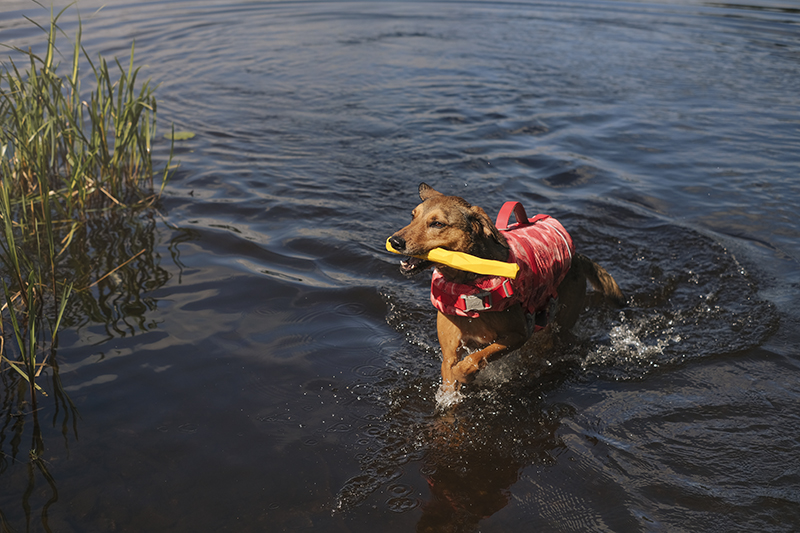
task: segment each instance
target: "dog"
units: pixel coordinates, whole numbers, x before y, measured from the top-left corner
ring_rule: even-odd
[[[538,250],[522,250],[514,231],[500,231],[482,208],[472,205],[460,197],[444,195],[423,182],[419,187],[420,204],[413,210],[411,223],[394,233],[388,241],[396,251],[409,257],[401,262],[401,272],[409,278],[433,266],[432,301],[437,309],[437,332],[442,354],[442,391],[457,391],[461,384],[469,383],[488,362],[523,346],[530,336],[528,316],[532,316],[536,333],[551,337],[557,332],[567,332],[574,326],[584,305],[587,281],[608,301],[618,307],[625,306],[625,298],[617,283],[604,268],[574,250],[570,236],[556,220],[543,215],[522,222],[520,215],[524,210],[513,210],[519,225],[540,226],[546,234],[540,241]],[[485,276],[420,259],[434,248],[466,253],[480,258],[506,262],[515,260],[520,267],[520,273],[511,285],[508,279]],[[533,282],[524,275],[536,271]],[[457,288],[466,291],[467,295],[459,295]]]

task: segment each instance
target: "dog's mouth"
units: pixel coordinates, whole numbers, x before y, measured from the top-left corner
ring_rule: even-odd
[[[432,265],[432,262],[415,257],[408,257],[400,263],[401,271],[405,276],[412,276],[426,269]]]

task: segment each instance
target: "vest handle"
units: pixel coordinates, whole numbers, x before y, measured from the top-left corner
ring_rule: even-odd
[[[498,214],[495,224],[498,230],[504,231],[534,224],[540,220],[550,218],[549,215],[539,214],[528,220],[525,209],[519,201],[510,201],[505,202]],[[509,223],[510,217],[513,212],[517,223],[510,227]]]
[[[499,230],[508,230],[510,217],[513,211],[518,226],[525,226],[530,224],[523,206],[519,201],[507,201],[504,204],[498,214],[495,225]]]

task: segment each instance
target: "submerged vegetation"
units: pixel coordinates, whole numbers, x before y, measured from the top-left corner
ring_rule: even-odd
[[[156,190],[151,150],[156,128],[156,102],[150,81],[137,85],[139,68],[134,68],[134,47],[126,64],[97,57],[93,60],[81,44],[80,23],[64,69],[57,58],[64,58],[55,45],[62,11],[56,15],[51,14],[49,28],[40,26],[47,39],[43,54],[8,46],[22,61],[9,58],[0,71],[0,260],[2,264],[2,300],[0,327],[0,378],[6,391],[2,410],[37,413],[37,396],[47,392],[36,380],[44,373],[52,377],[52,391],[65,412],[74,411],[59,382],[55,354],[58,330],[74,301],[88,303],[84,312],[92,315],[102,303],[88,296],[110,278],[121,278],[115,271],[136,260],[143,261],[141,243],[127,242],[105,249],[108,239],[101,234],[141,216],[142,208],[150,207],[160,195],[167,180],[172,151]],[[82,67],[88,67],[90,91],[82,91]],[[148,256],[152,267],[152,247]],[[109,266],[110,258],[118,263]]]

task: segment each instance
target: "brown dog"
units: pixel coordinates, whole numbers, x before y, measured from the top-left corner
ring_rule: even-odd
[[[443,391],[455,391],[461,383],[466,383],[493,358],[499,357],[522,346],[529,337],[527,313],[535,313],[538,321],[548,308],[555,308],[542,332],[549,336],[554,331],[568,331],[575,323],[584,305],[587,281],[611,302],[621,306],[625,300],[620,288],[611,276],[600,266],[584,256],[571,252],[571,238],[563,231],[565,245],[569,239],[569,259],[563,272],[553,277],[558,298],[539,308],[526,307],[526,295],[522,295],[522,302],[508,303],[508,307],[496,306],[499,310],[473,310],[468,317],[443,311],[438,305],[437,330],[443,357],[442,367]],[[422,182],[419,187],[419,195],[423,202],[413,210],[411,223],[390,237],[389,242],[396,251],[409,256],[423,255],[437,247],[452,251],[463,252],[486,259],[508,262],[512,249],[506,238],[480,207],[471,205],[460,197],[443,195]],[[487,277],[412,257],[401,263],[401,271],[408,277],[434,265],[444,282],[460,286],[478,283]]]

